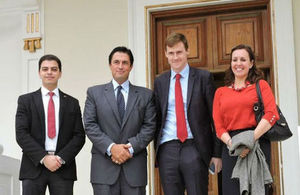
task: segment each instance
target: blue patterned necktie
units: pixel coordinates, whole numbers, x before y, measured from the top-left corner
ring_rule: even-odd
[[[120,116],[120,117],[122,121],[124,116],[125,110],[125,104],[124,97],[121,91],[122,87],[123,86],[118,86],[117,97],[117,103],[118,109]]]

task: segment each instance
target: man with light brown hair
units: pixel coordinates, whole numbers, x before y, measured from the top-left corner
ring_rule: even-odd
[[[171,67],[171,70],[161,75],[155,79],[154,85],[154,89],[157,117],[157,127],[155,139],[156,158],[163,188],[165,195],[183,195],[186,189],[188,195],[206,195],[208,192],[208,169],[209,165],[214,164],[216,174],[221,170],[221,145],[216,136],[213,126],[212,111],[212,106],[215,89],[212,81],[211,74],[207,71],[194,68],[188,65],[188,61],[189,49],[187,40],[183,34],[173,33],[167,37],[165,44],[165,54]]]

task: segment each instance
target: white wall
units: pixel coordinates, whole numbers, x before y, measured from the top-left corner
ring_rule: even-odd
[[[300,12],[296,10],[300,10],[300,1],[298,0],[293,0],[293,21],[294,29],[294,33],[295,51],[294,49],[295,59],[296,76],[297,82],[297,90],[299,93],[300,89],[300,56],[298,55],[300,51]],[[298,102],[298,126],[299,124],[300,116],[299,114],[300,110],[300,105]],[[300,144],[300,134],[298,134],[298,141]],[[299,103],[300,101],[300,97],[298,94],[298,101]],[[299,126],[298,127],[298,133],[300,129],[300,126]],[[299,147],[299,155],[300,153],[300,145]]]
[[[61,58],[63,65],[63,75],[59,85],[61,89],[79,99],[83,111],[87,87],[97,84],[101,84],[110,81],[111,77],[108,65],[108,55],[115,46],[122,45],[127,46],[128,40],[128,34],[127,1],[121,0],[104,1],[104,0],[77,1],[72,0],[64,1],[56,0],[46,1],[42,0],[38,1],[34,0],[0,0],[0,56],[1,60],[0,65],[1,69],[0,86],[2,90],[0,105],[1,109],[0,114],[1,119],[0,128],[1,133],[0,142],[4,147],[3,154],[9,156],[19,159],[21,158],[21,150],[15,140],[15,133],[14,126],[17,98],[21,94],[35,89],[41,84],[38,77],[37,58],[44,49],[46,53],[52,53]],[[23,51],[23,29],[24,18],[22,14],[29,7],[42,5],[42,14],[44,5],[45,20],[42,16],[42,27],[45,22],[45,33],[43,34],[42,50],[38,50],[34,55]],[[89,182],[90,168],[90,152],[91,144],[87,139],[87,142],[77,159],[78,165],[78,180],[75,184],[74,189],[74,194],[92,194],[92,189]]]
[[[300,48],[300,11],[299,13],[300,7],[300,1],[298,0],[293,0],[292,9],[293,7],[293,16],[294,34],[294,38],[295,48],[294,52],[295,56],[295,62],[296,72],[297,78],[296,76],[297,82],[297,91],[300,91],[300,54],[299,56]],[[298,113],[300,112],[300,104],[298,104]],[[298,94],[298,102],[300,102],[300,97]],[[298,121],[300,120],[300,116],[298,115]]]
[[[15,140],[15,124],[14,126],[16,108],[17,98],[21,91],[21,77],[22,53],[23,41],[21,38],[21,32],[22,20],[21,13],[22,13],[19,9],[11,8],[6,9],[0,7],[0,66],[1,71],[0,82],[1,95],[0,98],[0,116],[1,120],[0,125],[0,131],[2,135],[0,138],[0,144],[4,145],[4,150],[3,154],[11,156],[16,158],[20,158],[20,150]]]
[[[108,55],[113,48],[119,45],[128,45],[128,34],[127,1],[121,0],[91,0],[87,1],[73,0],[67,0],[63,1],[59,0],[46,0],[44,5],[45,9],[45,53],[52,53],[60,57],[62,64],[62,77],[58,83],[61,89],[79,99],[82,111],[83,111],[86,94],[86,89],[90,86],[97,84],[102,84],[111,80],[111,75],[108,63]],[[92,188],[90,182],[90,171],[91,153],[90,155],[91,144],[87,137],[85,146],[79,154],[77,158],[77,165],[78,180],[74,186],[74,195],[92,194]]]
[[[274,52],[274,63],[277,68],[277,75],[275,75],[275,80],[277,80],[279,102],[281,109],[288,121],[290,128],[294,133],[293,137],[286,141],[282,142],[282,153],[283,171],[284,193],[288,195],[291,194],[298,194],[300,186],[299,152],[298,131],[297,127],[298,123],[297,96],[297,87],[295,65],[294,36],[292,9],[292,0],[287,0],[283,1],[279,0],[273,0],[272,3],[274,11],[273,14],[273,45],[275,49]]]

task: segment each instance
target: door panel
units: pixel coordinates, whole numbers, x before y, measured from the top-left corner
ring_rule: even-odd
[[[159,72],[160,73],[170,69],[166,58],[164,55],[164,51],[165,47],[164,42],[168,34],[175,32],[181,33],[185,35],[188,41],[190,54],[189,57],[189,63],[192,67],[196,67],[210,69],[212,66],[212,57],[208,56],[208,52],[211,56],[211,49],[212,46],[206,43],[211,42],[211,35],[208,31],[210,28],[206,25],[210,22],[206,21],[210,18],[197,18],[193,19],[189,18],[188,19],[176,20],[171,20],[159,22],[158,29],[162,34],[161,38],[159,38],[157,45],[163,49],[158,49],[157,56],[158,56]]]
[[[214,64],[215,64],[214,69],[222,69],[227,68],[230,61],[230,53],[232,48],[237,45],[242,43],[251,46],[255,54],[257,60],[260,64],[264,64],[264,58],[265,60],[264,51],[264,47],[263,38],[270,39],[267,37],[263,37],[263,33],[262,22],[263,18],[261,13],[266,11],[264,10],[260,10],[258,11],[246,12],[241,12],[232,14],[228,14],[217,16],[215,20],[216,22],[217,34],[216,38],[217,38],[218,57]],[[270,58],[270,56],[266,56],[266,58]]]

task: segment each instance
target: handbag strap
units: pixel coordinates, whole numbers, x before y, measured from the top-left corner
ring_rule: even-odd
[[[259,79],[256,83],[256,90],[258,98],[258,100],[261,106],[263,112],[264,108],[264,105],[263,104],[261,92],[259,83]]]

